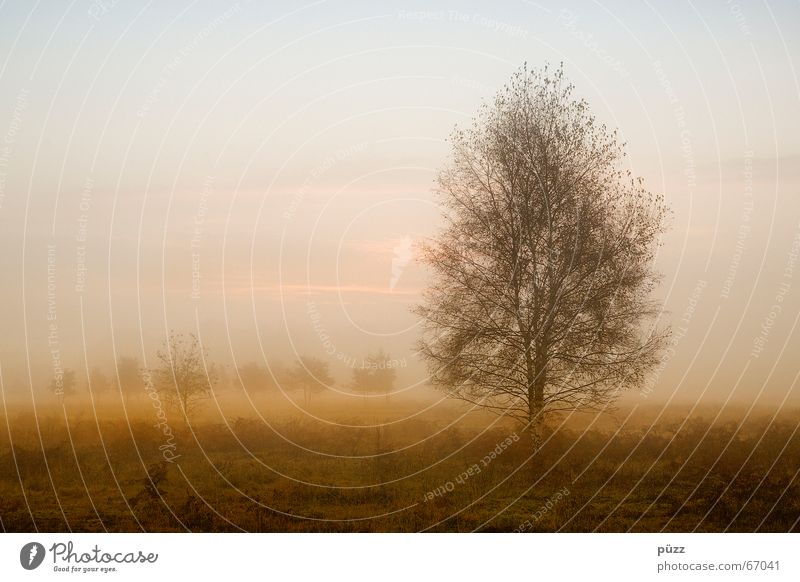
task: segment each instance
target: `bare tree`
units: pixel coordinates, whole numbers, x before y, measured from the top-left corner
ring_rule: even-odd
[[[395,361],[380,347],[377,352],[369,353],[363,360],[360,365],[353,366],[351,385],[355,391],[363,393],[365,398],[371,393],[384,394],[388,402],[393,389],[397,373]]]
[[[210,397],[212,388],[217,381],[217,374],[214,366],[209,361],[207,352],[194,334],[183,334],[171,332],[156,355],[160,366],[154,371],[153,376],[158,393],[164,402],[181,412],[188,425],[206,399]]]
[[[55,373],[48,387],[48,389],[56,395],[63,402],[64,398],[74,396],[77,392],[77,384],[75,372],[71,369],[65,369]]]
[[[301,356],[289,371],[287,375],[290,386],[302,390],[305,404],[308,404],[311,395],[322,392],[329,388],[333,385],[334,381],[330,373],[328,363],[321,359],[315,357]]]
[[[131,396],[140,396],[144,394],[144,385],[141,378],[141,372],[138,361],[135,357],[131,357],[121,356],[117,362],[116,369],[117,380],[119,391],[125,402],[128,402]]]
[[[573,98],[573,86],[564,79],[562,67],[531,72],[525,65],[491,103],[483,106],[471,129],[454,131],[452,161],[439,175],[438,184],[447,223],[441,235],[422,249],[434,279],[417,311],[426,323],[420,350],[427,359],[433,381],[452,396],[520,420],[531,430],[535,446],[541,443],[544,417],[548,411],[606,410],[622,389],[638,385],[656,362],[669,330],[656,328],[660,307],[649,297],[659,278],[652,265],[668,212],[661,197],[647,193],[640,180],[621,168],[625,154],[614,133],[595,121],[585,101]]]
[[[106,393],[110,388],[110,383],[108,378],[102,370],[98,367],[92,367],[89,376],[87,386],[93,393],[97,394]]]

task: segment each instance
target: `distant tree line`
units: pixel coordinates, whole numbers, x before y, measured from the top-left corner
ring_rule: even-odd
[[[301,393],[302,402],[306,405],[323,393],[334,388],[336,384],[328,361],[315,356],[300,355],[291,364],[277,363],[263,364],[248,362],[234,368],[214,363],[196,335],[171,332],[157,351],[153,369],[142,365],[136,357],[120,356],[111,371],[103,371],[99,366],[92,367],[84,381],[85,393],[99,396],[117,393],[125,403],[145,398],[154,393],[167,405],[179,411],[188,423],[214,393],[239,389],[249,396]],[[344,384],[343,389],[368,397],[382,395],[388,399],[394,388],[398,364],[382,349],[369,353],[359,362],[353,364],[349,381]],[[65,369],[51,379],[48,389],[62,400],[80,393],[78,375],[74,369]]]

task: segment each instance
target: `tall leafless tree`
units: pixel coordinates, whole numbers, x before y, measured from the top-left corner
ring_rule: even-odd
[[[452,161],[438,177],[439,193],[445,210],[446,228],[422,250],[434,278],[418,311],[426,324],[420,348],[428,361],[433,382],[453,396],[520,420],[531,430],[536,447],[541,443],[544,417],[547,412],[607,408],[622,389],[638,385],[656,362],[669,330],[658,327],[659,305],[650,298],[658,279],[653,263],[668,212],[661,196],[653,196],[623,166],[625,153],[615,134],[594,119],[585,101],[576,99],[561,67],[531,71],[525,65],[491,103],[483,106],[471,129],[454,131]]]

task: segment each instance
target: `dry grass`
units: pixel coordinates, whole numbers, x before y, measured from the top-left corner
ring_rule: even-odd
[[[771,423],[764,417],[738,425],[730,421],[713,425],[697,417],[683,423],[680,411],[672,411],[657,423],[627,423],[618,431],[604,428],[564,427],[552,433],[544,448],[532,458],[525,435],[485,464],[482,459],[517,429],[511,424],[498,424],[486,430],[480,423],[426,415],[376,429],[360,415],[340,416],[341,421],[362,427],[343,427],[284,416],[270,419],[270,425],[253,418],[205,420],[193,431],[176,427],[175,440],[180,457],[173,463],[165,463],[158,449],[165,441],[150,421],[75,419],[68,423],[54,413],[36,420],[31,415],[15,414],[2,421],[9,429],[0,440],[0,520],[4,531],[474,531],[797,531],[800,517],[800,441],[795,414],[785,414]],[[476,463],[481,471],[457,479]],[[443,486],[441,496],[428,493]]]

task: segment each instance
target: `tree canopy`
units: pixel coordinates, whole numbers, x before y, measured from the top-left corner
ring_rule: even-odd
[[[574,87],[564,78],[563,67],[530,71],[527,66],[517,71],[491,104],[484,105],[470,129],[456,129],[452,137],[452,160],[438,175],[438,188],[447,223],[442,233],[422,249],[434,279],[417,310],[425,324],[420,353],[428,360],[432,381],[451,395],[534,425],[538,440],[543,416],[547,411],[606,408],[621,390],[639,384],[655,363],[669,331],[656,326],[661,309],[650,297],[659,277],[653,263],[668,212],[662,197],[649,193],[624,165],[624,150],[615,133],[596,121],[585,101],[574,98]]]

